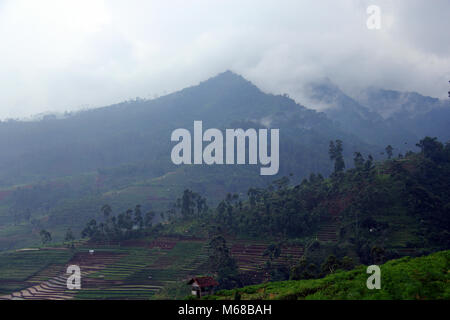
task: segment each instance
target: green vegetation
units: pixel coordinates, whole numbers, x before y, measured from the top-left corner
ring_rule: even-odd
[[[273,282],[236,289],[219,291],[213,296],[206,297],[206,299],[224,299],[231,300],[236,298],[257,300],[262,299],[277,299],[281,300],[312,299],[392,299],[398,300],[415,299],[450,299],[450,288],[448,284],[450,280],[450,252],[448,250],[417,258],[406,257],[390,261],[381,266],[381,289],[368,290],[366,283],[368,276],[365,265],[350,271],[342,271],[338,270],[322,279],[292,281]]]
[[[0,121],[0,145],[5,151],[0,167],[0,250],[9,250],[40,243],[39,231],[44,229],[50,232],[54,241],[63,241],[69,227],[77,236],[91,219],[100,220],[100,208],[107,202],[117,216],[138,204],[142,205],[143,212],[153,211],[166,212],[185,189],[193,190],[208,199],[208,206],[213,207],[231,191],[245,194],[249,187],[264,187],[273,178],[261,177],[256,166],[175,166],[170,159],[171,146],[170,135],[175,128],[190,128],[194,120],[203,119],[205,126],[217,128],[262,128],[267,119],[283,130],[280,140],[280,176],[292,173],[298,177],[305,177],[311,172],[319,172],[325,176],[330,173],[327,153],[329,140],[339,138],[360,151],[377,153],[381,147],[363,143],[357,136],[345,132],[323,114],[306,108],[286,96],[266,94],[248,81],[231,72],[225,72],[200,84],[157,99],[127,101],[113,106],[71,114],[64,119],[48,118],[37,122],[9,121]],[[351,152],[343,153],[344,160],[351,158]],[[156,214],[155,222],[161,221]]]
[[[203,271],[202,266],[206,259],[202,242],[185,240],[181,241],[155,240],[148,239],[138,243],[134,243],[132,247],[105,247],[109,249],[100,249],[100,253],[105,250],[117,256],[99,270],[87,275],[89,285],[76,294],[75,299],[150,299],[164,287],[170,292],[185,292],[181,287],[180,291],[178,284],[190,275],[194,275]],[[155,241],[158,247],[148,248]],[[179,288],[174,291],[170,288]],[[103,258],[99,263],[105,262]],[[136,247],[139,243],[141,247]],[[178,296],[184,296],[179,293]]]
[[[51,267],[53,271],[59,270],[61,272],[65,263],[67,263],[73,255],[73,252],[66,250],[57,250],[51,249],[45,250],[34,249],[30,248],[19,251],[11,252],[5,252],[0,254],[0,295],[12,292],[30,286],[34,285],[34,281],[43,281],[48,279],[45,275],[40,275],[41,272]]]
[[[246,284],[245,256],[232,257],[232,247],[228,247],[226,239],[251,237],[256,240],[265,239],[270,242],[253,248],[242,247],[243,251],[254,252],[252,259],[260,262],[258,268],[252,270],[270,280],[305,279],[321,278],[339,268],[350,269],[360,264],[379,264],[406,255],[417,256],[450,248],[448,232],[450,200],[450,190],[446,187],[450,173],[450,144],[445,146],[435,139],[427,137],[418,143],[422,151],[416,154],[411,152],[404,157],[391,159],[377,164],[369,154],[366,160],[360,152],[355,155],[355,167],[345,171],[342,157],[343,143],[339,140],[330,144],[330,159],[334,161],[335,171],[328,179],[312,174],[297,185],[291,185],[287,177],[276,180],[266,188],[250,188],[245,199],[236,194],[228,194],[215,209],[208,208],[205,198],[186,188],[174,207],[163,216],[164,224],[151,227],[142,223],[139,206],[116,217],[104,213],[104,221],[97,226],[95,220],[88,224],[84,233],[96,241],[108,242],[144,237],[149,235],[201,237],[209,239],[210,250],[207,271],[217,277],[221,288],[230,288]],[[286,257],[279,259],[284,250],[288,250],[296,243],[302,247],[301,259],[293,260]]]
[[[419,257],[429,253],[448,249],[450,245],[448,232],[450,200],[448,181],[450,174],[450,144],[444,145],[435,139],[427,137],[417,143],[421,153],[410,153],[378,163],[369,154],[366,159],[362,153],[355,153],[354,168],[344,171],[342,153],[345,146],[340,140],[330,145],[330,158],[336,170],[328,179],[314,173],[296,185],[291,182],[292,176],[274,180],[267,188],[258,187],[250,188],[246,197],[241,194],[229,194],[215,206],[209,206],[206,197],[187,188],[167,211],[144,211],[140,205],[116,215],[113,205],[103,204],[81,232],[87,239],[77,242],[71,229],[60,231],[66,242],[49,246],[53,237],[47,229],[41,229],[42,242],[49,252],[65,252],[64,256],[41,261],[39,255],[26,261],[27,254],[44,250],[15,252],[16,256],[2,256],[4,261],[25,261],[19,265],[4,262],[3,269],[16,268],[12,273],[6,272],[0,283],[3,294],[19,290],[18,298],[39,297],[90,299],[149,299],[166,297],[179,298],[185,295],[187,289],[183,285],[189,277],[200,275],[212,275],[218,280],[220,289],[231,289],[253,284],[265,283],[255,287],[247,287],[234,295],[244,298],[307,298],[396,299],[411,298],[412,292],[418,292],[418,298],[448,298],[448,292],[442,290],[441,277],[433,271],[443,258],[448,265],[448,251],[429,258],[391,260],[406,256]],[[383,264],[383,290],[366,294],[364,285],[352,281],[367,279],[363,265]],[[64,288],[63,267],[66,263],[78,264],[82,269],[84,282],[81,291],[69,292]],[[402,263],[410,264],[413,271],[405,270],[406,278],[412,277],[418,281],[409,281],[411,288],[398,288],[394,285],[401,277]],[[51,282],[35,289],[37,293],[21,290],[47,280]],[[435,278],[436,295],[430,293]],[[431,284],[423,285],[422,279],[431,279]],[[220,293],[229,299],[234,294]],[[289,280],[280,284],[274,281]]]

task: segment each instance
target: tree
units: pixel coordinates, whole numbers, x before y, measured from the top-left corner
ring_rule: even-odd
[[[146,227],[150,227],[152,226],[152,222],[155,215],[155,213],[156,212],[150,211],[146,213],[144,219],[144,226]]]
[[[330,140],[329,151],[330,160],[334,161],[334,173],[336,174],[342,172],[345,168],[345,164],[342,153],[343,151],[343,145],[342,141],[338,139],[339,140],[335,140],[335,142],[331,141]]]
[[[384,248],[376,246],[372,247],[370,254],[371,252],[372,263],[377,264],[383,264],[385,261],[385,252]]]
[[[330,273],[334,273],[337,268],[339,267],[339,263],[335,256],[334,255],[330,255],[324,263],[323,263],[321,267],[323,275],[329,274]]]
[[[124,225],[125,229],[130,230],[132,230],[133,226],[133,210],[129,209],[125,212],[125,223]]]
[[[249,188],[248,192],[247,193],[249,201],[249,203],[252,209],[256,206],[257,202],[260,201],[261,196],[262,194],[262,190],[257,188]]]
[[[51,233],[44,229],[43,228],[40,232],[41,241],[44,246],[47,243],[52,241]]]
[[[100,233],[98,228],[97,223],[95,219],[91,219],[87,224],[85,228],[82,230],[81,234],[82,238],[88,237],[93,238],[94,238],[98,237]]]
[[[142,216],[141,207],[140,205],[136,205],[134,212],[134,225],[138,227],[140,229],[142,228],[144,224],[144,220]]]
[[[181,210],[181,216],[185,219],[187,219],[193,217],[194,213],[195,201],[195,193],[188,189],[185,189],[183,193],[182,198],[177,200],[177,205]]]
[[[71,230],[71,228],[68,228],[66,232],[65,238],[65,242],[68,242],[68,246],[69,244],[72,248],[73,246],[73,242],[75,239],[75,238]]]
[[[354,268],[354,262],[352,258],[347,256],[344,256],[341,261],[340,264],[340,268],[341,268],[345,270],[350,270]]]
[[[212,239],[209,244],[209,253],[208,264],[210,271],[217,274],[219,282],[223,288],[231,288],[235,286],[237,280],[238,270],[236,262],[231,256],[225,240],[222,236],[217,236]]]
[[[132,230],[133,226],[133,218],[132,213],[133,215],[133,210],[129,209],[124,213],[122,213],[118,215],[118,219],[117,226],[119,229],[128,231]]]
[[[206,204],[206,199],[195,193],[195,198],[194,196],[196,206],[197,208],[197,216],[200,217],[205,213],[207,212],[208,208],[208,207]]]
[[[101,210],[104,216],[106,221],[108,220],[110,215],[111,215],[112,211],[111,207],[107,204],[106,204],[102,206]]]
[[[373,159],[372,155],[368,155],[368,158],[365,163],[365,169],[366,171],[370,171],[372,168],[373,163]]]
[[[275,260],[280,257],[281,253],[281,249],[280,244],[275,244],[273,243],[268,246],[263,254],[263,256],[267,256],[269,258],[266,262],[266,271],[270,273],[272,279],[277,278],[278,274],[279,274],[278,269],[281,269],[274,266],[274,260]],[[289,272],[287,270],[287,277]],[[285,280],[283,279],[276,279],[279,280]]]
[[[427,136],[423,139],[419,141],[420,142],[415,145],[421,149],[421,153],[426,157],[435,161],[439,160],[441,157],[442,152],[444,149],[444,147],[442,143],[438,141],[436,137],[432,138]]]
[[[279,257],[281,253],[281,249],[279,244],[273,244],[273,243],[268,246],[263,254],[263,256],[268,256],[268,257],[271,262]]]
[[[385,149],[386,152],[388,156],[388,159],[391,159],[393,154],[393,147],[390,145],[388,145]]]
[[[355,152],[354,155],[354,165],[357,170],[361,170],[364,166],[364,161],[365,161],[361,153],[359,152]]]
[[[318,274],[317,268],[316,264],[312,263],[307,260],[305,256],[302,256],[299,261],[298,264],[291,268],[290,275],[290,279],[293,280],[299,280],[316,278]]]

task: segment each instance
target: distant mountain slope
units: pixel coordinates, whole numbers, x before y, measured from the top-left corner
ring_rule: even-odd
[[[75,113],[62,118],[46,117],[40,121],[8,121],[0,123],[0,179],[0,248],[6,248],[41,227],[55,228],[55,238],[60,240],[65,229],[70,226],[77,230],[106,202],[112,204],[117,213],[139,203],[146,208],[164,209],[172,203],[184,188],[190,188],[207,196],[213,205],[228,192],[245,194],[249,187],[265,186],[277,176],[260,177],[259,166],[174,166],[169,155],[174,144],[170,140],[171,132],[178,128],[186,128],[192,132],[194,120],[202,120],[204,129],[214,127],[223,130],[227,128],[280,128],[280,170],[278,176],[293,174],[297,180],[314,173],[329,174],[333,168],[328,156],[329,141],[339,139],[344,142],[344,158],[348,167],[352,167],[355,150],[366,156],[371,153],[375,159],[386,157],[380,155],[388,143],[395,147],[395,152],[403,152],[413,147],[419,138],[415,128],[425,124],[416,118],[409,120],[413,129],[392,123],[344,93],[330,82],[316,85],[314,99],[334,106],[325,113],[306,108],[286,96],[267,94],[237,74],[227,71],[193,86],[154,100],[139,99],[101,108]],[[440,109],[434,109],[422,116],[430,118],[429,124]],[[445,123],[449,117],[441,116],[436,123]],[[440,125],[433,128],[446,132],[448,127]]]
[[[352,98],[328,79],[321,81],[309,84],[307,92],[310,98],[322,107],[329,118],[339,124],[342,129],[352,133],[363,139],[366,143],[384,145],[390,144],[400,152],[404,152],[415,148],[414,143],[425,136],[435,136],[444,141],[450,140],[450,101],[444,101],[434,98],[426,97],[414,92],[401,92],[389,90],[370,88],[359,93]]]
[[[401,92],[390,90],[370,88],[361,92],[356,99],[373,111],[379,113],[388,122],[393,126],[407,130],[413,133],[419,138],[425,136],[435,136],[445,141],[450,140],[450,100],[440,100],[436,98],[421,95],[415,92]]]
[[[204,129],[213,127],[223,130],[227,128],[280,128],[280,176],[291,174],[300,178],[316,171],[328,176],[332,168],[328,154],[329,140],[340,139],[344,141],[344,156],[349,164],[354,151],[377,154],[382,148],[365,143],[356,136],[339,128],[322,113],[306,108],[285,96],[266,94],[240,76],[229,71],[220,74],[199,84],[153,100],[136,100],[96,109],[76,113],[61,119],[48,117],[40,121],[9,121],[0,123],[0,148],[5,151],[0,155],[0,186],[4,190],[0,199],[0,237],[0,247],[9,248],[12,243],[19,243],[19,238],[13,241],[11,236],[21,234],[20,239],[44,226],[55,231],[55,239],[61,239],[66,228],[70,226],[76,231],[108,201],[117,213],[139,203],[146,208],[160,209],[165,208],[177,198],[184,187],[207,194],[209,199],[219,199],[228,192],[245,193],[250,186],[262,186],[277,177],[260,177],[259,165],[213,166],[174,166],[170,158],[171,149],[176,144],[170,141],[171,132],[178,128],[186,128],[192,132],[194,120],[202,120]],[[166,176],[169,172],[170,179],[157,179]]]
[[[401,92],[393,90],[389,90],[378,88],[370,87],[355,95],[355,99],[372,111],[377,113],[385,119],[391,118],[397,114],[402,114],[411,118],[427,113],[434,109],[444,107],[449,103],[432,97],[424,96],[415,92]]]
[[[315,157],[314,161],[296,161],[296,168],[286,168],[287,160],[281,161],[283,168],[307,174],[311,171],[326,171],[327,151],[328,141],[339,137],[347,142],[369,150],[358,138],[352,137],[333,125],[323,114],[307,109],[286,97],[266,94],[240,76],[230,72],[225,72],[200,84],[154,100],[141,100],[126,102],[111,106],[77,113],[69,117],[61,119],[46,118],[45,120],[34,122],[9,121],[0,123],[0,149],[5,151],[0,155],[0,184],[5,186],[45,178],[77,174],[102,168],[113,167],[128,163],[139,164],[147,163],[147,171],[150,176],[157,176],[166,173],[173,167],[170,160],[170,151],[173,145],[170,140],[170,133],[178,127],[192,129],[194,120],[203,120],[204,127],[233,128],[240,126],[267,126],[281,128],[282,150],[288,150],[295,131],[297,140],[304,153],[318,150],[317,143],[321,144],[321,156]]]

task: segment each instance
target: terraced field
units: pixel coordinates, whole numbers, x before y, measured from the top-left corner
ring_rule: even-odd
[[[263,255],[270,243],[271,242],[258,241],[236,240],[232,242],[231,250],[231,254],[236,260],[240,271],[245,272],[256,272],[261,271],[268,258]],[[274,262],[280,264],[287,263],[291,260],[298,261],[303,254],[303,246],[281,246],[281,256]]]
[[[132,247],[118,249],[114,252],[122,251],[126,254],[114,263],[109,264],[104,268],[87,276],[84,287],[77,293],[76,298],[83,299],[146,299],[150,298],[163,287],[171,283],[184,280],[191,276],[202,273],[201,266],[206,260],[206,251],[204,242],[196,241],[178,241],[173,245],[174,239],[167,240],[169,241],[160,240],[160,246],[156,246],[152,243],[143,244],[143,247]]]
[[[131,241],[121,245],[106,245],[82,243],[73,250],[64,249],[19,251],[0,255],[0,271],[3,271],[0,280],[0,299],[22,299],[26,300],[47,299],[57,300],[66,299],[151,299],[161,288],[185,281],[193,276],[206,274],[207,248],[207,239],[182,239],[166,237],[153,240]],[[240,271],[259,277],[267,258],[262,255],[270,243],[244,240],[230,240],[232,256],[237,260]],[[67,278],[66,270],[68,265],[78,265],[81,270],[81,290],[68,290],[66,286]],[[299,259],[304,252],[301,246],[282,247],[281,255],[275,263],[285,263],[292,259]]]
[[[69,250],[62,248],[57,249],[50,249],[38,250],[30,249],[4,253],[0,255],[0,299],[15,298],[19,298],[29,293],[25,292],[21,293],[24,289],[33,287],[37,284],[47,285],[46,283],[51,280],[50,285],[51,287],[55,281],[51,278],[65,270],[65,266],[69,260],[73,257],[73,253]],[[12,292],[16,294],[7,295]]]
[[[331,220],[321,226],[317,234],[317,239],[322,242],[331,242],[336,243],[338,240],[338,236],[337,232],[339,228],[339,222],[335,220]]]

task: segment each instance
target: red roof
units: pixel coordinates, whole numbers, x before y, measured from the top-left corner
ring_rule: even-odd
[[[220,284],[213,278],[208,276],[204,276],[206,277],[195,277],[191,279],[188,283],[188,284],[192,284],[195,283],[200,287],[205,287],[216,286]]]

